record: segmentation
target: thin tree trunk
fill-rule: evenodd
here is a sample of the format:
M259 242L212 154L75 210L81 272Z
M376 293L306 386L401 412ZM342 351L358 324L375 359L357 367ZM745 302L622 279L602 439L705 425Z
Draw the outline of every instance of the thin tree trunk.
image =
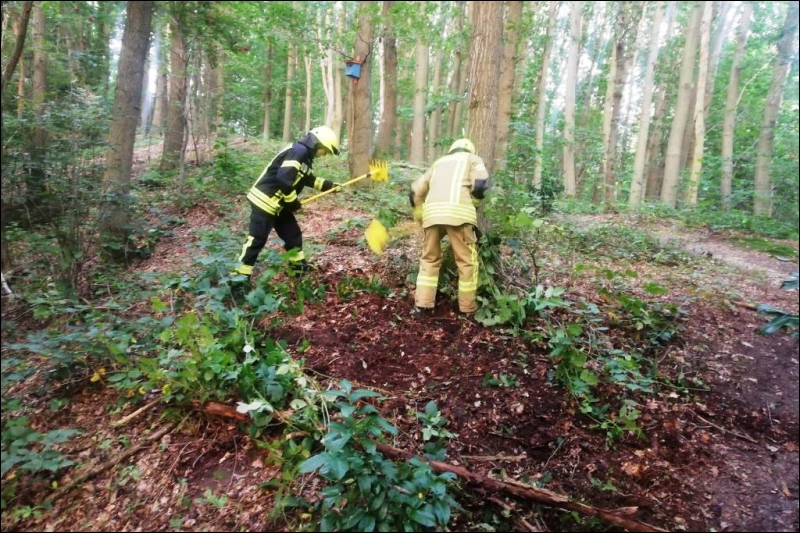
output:
M412 135L411 151L409 158L410 162L416 164L423 164L425 160L424 150L425 146L425 114L426 98L428 87L428 60L429 48L427 44L417 43L416 50L415 87L413 110Z
M596 204L601 204L603 197L604 185L607 174L608 158L611 141L612 121L615 89L617 81L617 68L619 47L615 41L612 45L612 54L610 60L603 110L603 121L602 125L603 139L603 155L599 173L593 189L592 202ZM619 32L618 28L615 33L618 39ZM618 9L622 9L621 3ZM616 17L620 17L619 11Z
M289 143L292 135L293 98L293 87L295 72L295 67L296 45L289 45L287 64L287 71L285 95L284 117L282 139L282 143Z
M694 67L694 60L698 37L697 31L701 8L699 4L695 4L687 29L688 29L679 79L678 98L666 151L664 175L661 192L661 201L672 207L676 207L678 190L680 183L680 174L681 152L685 126L688 120L688 110L693 92L692 79Z
M469 137L475 145L477 154L482 157L491 176L495 163L499 76L502 54L503 18L503 2L475 2L472 6L475 10L472 16L473 30L469 55L471 64L469 74L470 87L468 99L468 121Z
M785 80L792 61L793 51L793 42L798 30L798 2L791 0L781 36L778 45L778 54L774 61L772 80L765 105L762 123L758 141L756 165L755 169L754 214L758 216L771 216L773 207L771 176L772 153L773 149L776 123L779 114Z
M262 136L263 140L268 140L270 137L271 117L272 97L272 70L273 48L273 44L270 40L267 47L267 53L264 72L265 76L264 105L264 121L262 131Z
M616 66L610 128L605 158L604 191L603 197L606 210L613 208L615 201L616 179L616 162L618 150L618 142L623 94L627 75L628 61L628 43L631 30L630 5L623 5L619 13L616 49Z
M128 3L127 16L122 42L111 128L109 134L109 144L106 154L106 166L103 178L104 198L108 199L102 209L100 219L100 230L103 242L110 245L103 248L108 252L115 249L123 250L122 257L111 253L117 259L123 259L126 248L131 213L127 199L129 193L135 135L140 113L141 98L146 58L148 49L154 1L139 1Z
M377 7L377 2L371 1L361 1L358 7L358 14L357 33L354 45L355 57L362 62L360 79L354 80L351 86L351 98L350 117L348 121L348 135L351 141L348 162L351 176L358 176L367 172L370 159L372 155L373 134L374 128L373 123L371 86L373 55L375 28L372 13Z
M188 53L186 49L186 41L181 29L182 21L178 20L176 14L170 21L171 48L170 53L170 77L168 86L167 125L160 168L162 171L175 169L179 166L181 154L183 149L186 126L186 117L185 113L187 81L186 75L188 60Z
M343 89L342 85L343 81L343 70L337 67L334 71L334 95L335 107L333 115L333 122L330 126L341 140L342 126L344 118L344 110ZM337 36L344 35L344 22L346 15L346 4L342 3L341 13L339 13L336 26L337 30Z
M546 112L547 82L549 65L554 41L553 34L555 27L559 3L554 0L549 1L549 17L546 32L546 42L542 60L541 73L539 77L537 92L538 96L536 113L535 136L535 148L533 178L533 185L535 189L541 191L542 187L542 170L543 164L542 160L545 120Z
M0 95L4 95L6 88L15 69L22 55L28 25L33 5L33 1L26 1L23 5L21 15L15 19L14 24L15 44L10 57L3 70L2 77L2 88L0 91Z
M458 46L454 52L450 92L452 96L459 98L462 96L465 86L465 79L462 48ZM449 103L449 111L447 137L451 139L457 137L458 119L460 112L459 100L455 99ZM466 6L466 1L456 1L456 8L458 12L455 23L456 25L455 34L460 35L463 28L463 24L465 16Z
M733 155L735 126L741 69L741 63L744 56L748 38L750 22L753 10L752 2L744 2L742 6L741 20L737 42L737 47L732 62L727 91L721 150L722 168L721 191L721 204L727 211L730 207L731 202L733 175Z
M387 157L390 152L392 137L395 133L397 118L397 48L393 22L387 22L384 27L384 36L382 40L383 50L383 82L384 92L382 112L375 147L375 156L380 158ZM385 20L389 21L389 14L395 2L391 0L383 1L383 12Z
M507 12L505 16L504 45L502 64L499 83L497 138L496 143L497 147L495 156L501 168L505 166L506 155L510 134L510 127L512 115L512 106L514 94L515 72L518 59L520 36L518 26L521 19L522 1L507 1Z
M705 137L705 87L708 75L709 47L712 4L706 1L703 5L703 15L701 24L700 61L698 73L697 92L698 96L695 108L695 145L691 171L689 179L686 200L689 206L696 207L698 198L698 186L701 174Z
M663 132L662 123L667 100L667 82L662 82L656 90L652 133L649 138L646 159L646 175L645 198L651 201L659 199L661 186L661 174L663 159L661 152L661 143ZM667 28L665 35L665 42L668 43L673 34L676 20L677 2L673 0L668 2L666 14Z
M156 70L157 74L156 83L156 93L154 99L154 104L151 125L161 131L163 131L164 121L164 114L167 107L167 68L165 64L165 57L163 49L161 45L163 31L166 27L159 31L155 31L155 41L154 48L156 52Z
M304 131L310 131L311 127L311 103L312 81L312 64L311 57L308 51L304 57L304 61L306 76L305 114Z
M658 57L661 22L664 6L664 2L659 2L656 6L651 28L651 42L647 61L642 99L641 116L638 134L633 174L629 197L629 207L633 209L640 205L644 188L644 173L650 122L653 90L654 69Z
M566 196L574 198L576 191L575 166L575 99L578 65L581 34L581 17L582 1L571 2L571 28L569 37L570 41L567 69L567 76L565 92L564 131L563 163L564 189Z
M436 144L439 139L439 131L441 120L441 106L437 104L432 111L428 127L427 162L432 163L438 156ZM441 93L441 76L443 55L442 46L437 46L434 55L434 65L433 84L432 84L434 96L437 100Z

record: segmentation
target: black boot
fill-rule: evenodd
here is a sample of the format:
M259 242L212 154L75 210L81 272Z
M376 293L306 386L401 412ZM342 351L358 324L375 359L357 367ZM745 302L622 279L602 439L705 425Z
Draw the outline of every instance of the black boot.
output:
M245 279L237 281L231 281L230 288L231 294L234 300L243 300L246 295L250 292L251 288L251 276L245 276Z
M299 261L289 261L289 271L290 275L298 277L305 274L312 268L306 259L303 259Z

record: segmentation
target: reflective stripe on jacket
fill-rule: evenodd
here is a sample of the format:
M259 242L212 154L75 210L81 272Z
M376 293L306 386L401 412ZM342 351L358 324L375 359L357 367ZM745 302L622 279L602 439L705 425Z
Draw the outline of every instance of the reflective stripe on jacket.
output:
M306 185L320 191L325 191L336 185L331 181L315 177L312 171L314 155L313 149L300 142L296 142L285 147L276 155L262 173L248 192L247 197L255 206L272 215L276 215L284 205L297 201L298 195Z
M436 225L458 226L467 223L477 225L477 213L472 200L477 181L484 187L488 178L488 172L483 161L479 156L466 152L456 152L442 157L435 161L425 174L416 180L412 185L413 202L415 206L423 205L422 219L424 228Z

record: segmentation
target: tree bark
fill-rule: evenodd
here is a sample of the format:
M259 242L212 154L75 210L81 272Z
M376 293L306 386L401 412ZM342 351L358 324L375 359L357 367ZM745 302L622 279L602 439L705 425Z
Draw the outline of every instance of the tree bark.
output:
M698 199L698 189L702 168L705 138L705 86L707 81L708 71L710 31L712 4L704 1L703 8L703 14L700 31L701 35L699 64L697 88L697 95L694 115L695 130L694 134L695 142L694 152L691 171L688 183L686 202L690 207L695 207Z
M378 158L387 158L390 153L392 136L394 135L397 116L397 47L394 35L394 22L390 19L392 8L395 2L391 0L385 0L383 4L383 12L385 20L383 42L383 68L384 92L382 112L376 142L374 156Z
M784 84L792 60L793 52L792 47L795 36L798 30L798 2L790 0L782 34L778 43L778 53L774 62L772 79L764 110L763 118L758 142L755 172L754 214L758 216L771 216L773 207L771 176L772 153L774 144L775 129L780 109Z
M162 157L160 167L162 171L175 169L179 166L181 153L183 149L186 126L186 117L185 113L187 80L186 75L188 60L188 54L185 38L181 29L182 23L174 14L169 24L171 40L170 61L170 76L168 86L167 123Z
M510 134L510 127L512 116L512 106L514 94L515 72L518 60L520 37L519 27L522 11L522 1L508 1L505 21L503 57L499 83L497 138L496 143L497 147L495 157L501 168L505 166L507 150Z
M15 44L8 61L6 64L2 74L2 88L0 91L0 95L4 95L6 88L15 69L22 55L28 25L33 5L33 1L24 2L21 14L14 24Z
M418 42L416 48L415 88L413 108L412 136L411 149L409 159L413 164L423 164L425 160L424 147L425 149L425 113L426 99L428 87L428 59L429 49L428 45Z
M456 47L454 54L451 83L450 88L451 96L458 98L451 101L449 107L449 111L447 137L453 139L460 136L457 132L459 125L459 117L461 112L460 99L464 92L465 86L465 71L463 58L462 47L468 48L463 42L461 47ZM463 24L465 16L466 6L466 1L456 1L456 7L458 14L456 17L456 27L455 34L460 35L463 28Z
M106 155L106 166L103 178L103 196L107 199L102 208L100 218L100 228L101 238L106 247L107 251L117 249L125 251L129 232L130 212L128 196L129 193L135 135L140 113L141 99L145 62L147 54L151 27L152 13L154 2L149 1L128 2L126 23L123 35L112 120L109 136L109 143ZM109 253L109 257L119 260L124 258L124 253L120 255Z
M290 142L292 135L293 98L293 87L295 72L296 45L290 44L288 49L287 68L285 95L284 116L282 138L282 142L286 143Z
M664 2L660 2L656 5L651 30L651 41L648 55L642 99L642 103L640 123L638 134L633 174L629 196L628 206L633 209L637 208L641 203L644 181L644 172L651 115L651 110L653 90L654 68L658 56L661 24Z
M350 142L350 148L348 162L351 176L358 176L367 172L370 159L372 155L373 133L372 96L371 88L372 66L375 56L373 43L375 30L373 17L378 8L378 3L374 1L360 1L358 5L358 16L357 33L354 45L355 57L363 62L361 68L361 79L351 81L350 118L348 122L348 135Z
M264 71L265 81L264 98L263 96L264 106L264 115L262 131L262 137L264 141L270 139L272 96L272 70L273 48L273 43L270 41L267 46L267 51Z
M731 202L733 175L733 159L734 137L741 68L741 63L745 53L753 7L751 2L744 2L742 6L741 19L736 50L732 62L727 91L723 128L721 151L722 167L721 190L721 204L726 211L730 208Z
M701 8L699 4L695 4L689 23L679 80L678 97L665 156L665 168L661 191L661 201L671 207L676 207L678 190L680 181L681 150L691 97L694 92L692 83L698 34L697 31Z
M163 48L161 44L163 32L166 28L166 26L160 31L155 31L155 42L154 47L156 51L156 70L157 74L156 83L156 93L154 98L153 115L152 113L151 125L161 131L163 131L165 111L167 107L167 68L165 64L165 56Z
M476 2L472 5L475 15L471 17L473 29L469 55L471 63L469 78L470 84L468 100L468 124L469 136L476 148L476 153L482 157L491 176L495 165L499 72L502 57L503 13L503 2Z
M547 81L551 55L554 41L553 34L555 27L559 3L554 0L549 1L549 14L548 23L546 31L546 41L542 61L541 73L539 79L537 91L538 97L536 107L535 140L535 148L533 178L533 185L535 189L541 191L542 187L542 159L546 111L547 85Z
M567 197L574 197L576 192L575 165L575 99L581 32L581 17L582 1L571 2L571 20L570 41L567 68L567 76L565 92L563 165L564 190Z
M428 140L426 152L426 156L428 163L432 163L438 156L437 145L440 136L441 118L441 105L437 103L431 113L430 119L428 123ZM443 46L435 46L432 84L434 101L438 101L438 97L441 95L441 85L443 52Z
M307 51L304 57L304 62L306 77L305 111L304 132L310 131L311 127L311 104L312 82L312 64L311 57Z

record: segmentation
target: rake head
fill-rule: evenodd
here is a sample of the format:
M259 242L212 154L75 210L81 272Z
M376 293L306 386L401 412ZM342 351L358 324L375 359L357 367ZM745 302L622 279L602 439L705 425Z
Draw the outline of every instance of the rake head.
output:
M391 239L389 234L385 227L376 219L374 219L365 232L365 240L372 251L377 255L381 255L389 243Z
M375 182L388 182L388 161L384 160L374 160L369 163L369 171L371 180Z

